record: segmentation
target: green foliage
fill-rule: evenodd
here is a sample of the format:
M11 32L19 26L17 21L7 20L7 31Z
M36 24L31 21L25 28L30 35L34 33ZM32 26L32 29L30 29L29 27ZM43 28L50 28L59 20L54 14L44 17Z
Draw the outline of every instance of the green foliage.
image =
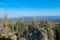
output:
M60 40L60 38L59 39L57 37L60 37L60 24L57 24L52 22L50 22L46 20L41 20L41 21L39 21L39 24L37 24L38 26L36 27L41 28L41 27L44 28L47 31L48 40L54 40L54 39L57 39ZM28 31L30 26L30 29L33 28L35 26L35 21L31 21L31 22L23 22L23 21L9 22L8 27L9 28L9 32L15 32L18 33L18 36L17 37L20 38L21 35L26 29L28 33ZM57 33L58 35L56 35ZM56 37L55 37L56 36Z

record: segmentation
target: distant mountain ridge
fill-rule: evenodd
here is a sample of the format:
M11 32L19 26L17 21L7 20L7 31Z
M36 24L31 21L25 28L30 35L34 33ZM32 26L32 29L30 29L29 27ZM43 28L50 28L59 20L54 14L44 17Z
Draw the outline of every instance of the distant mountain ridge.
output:
M45 19L53 22L57 22L60 23L60 16L38 16L38 17L40 20ZM27 16L23 17L17 17L9 18L9 20L14 20L12 21L21 20L30 21L36 18L31 16L30 16Z
M60 16L38 16L39 20L45 19L49 21L60 23ZM21 20L26 21L30 21L36 18L32 16L25 16L23 17L16 17L8 18L9 21L14 21ZM1 22L1 17L0 20Z

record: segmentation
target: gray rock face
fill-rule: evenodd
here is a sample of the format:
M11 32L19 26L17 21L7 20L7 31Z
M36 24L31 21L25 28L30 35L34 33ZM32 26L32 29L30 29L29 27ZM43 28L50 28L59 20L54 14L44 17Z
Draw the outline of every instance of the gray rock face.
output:
M23 33L23 37L27 38L25 39L28 40L48 40L47 33L48 32L44 29L43 28L39 30L40 29L35 29L33 28L29 30L27 31L29 32L25 33L27 32ZM26 35L25 36L25 34L26 34Z
M16 35L12 35L11 39L13 40L17 40L17 36Z
M40 30L42 34L43 37L42 40L48 40L47 31L43 28L40 29Z

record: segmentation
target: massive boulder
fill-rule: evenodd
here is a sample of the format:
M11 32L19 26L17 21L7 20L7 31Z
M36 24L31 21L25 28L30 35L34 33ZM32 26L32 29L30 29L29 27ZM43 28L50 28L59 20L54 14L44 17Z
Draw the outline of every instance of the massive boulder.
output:
M43 40L42 30L41 32L39 29L32 28L27 31L25 30L22 35L24 36L21 36L27 39L25 40Z

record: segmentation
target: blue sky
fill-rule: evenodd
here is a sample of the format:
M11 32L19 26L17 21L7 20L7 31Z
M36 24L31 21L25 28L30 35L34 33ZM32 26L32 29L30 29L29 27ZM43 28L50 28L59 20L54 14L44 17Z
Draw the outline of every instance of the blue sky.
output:
M5 11L7 11L8 17L15 17L28 16L38 16L36 15L41 16L60 16L60 0L0 0L0 17L3 17L5 13Z

